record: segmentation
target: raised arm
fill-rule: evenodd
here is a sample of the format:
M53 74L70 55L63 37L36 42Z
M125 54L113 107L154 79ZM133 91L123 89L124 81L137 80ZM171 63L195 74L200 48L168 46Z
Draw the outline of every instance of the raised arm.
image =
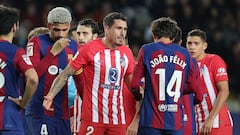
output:
M40 39L37 37L33 37L28 43L26 49L27 54L31 60L36 71L39 77L40 77L46 72L48 68L52 63L52 62L56 57L54 56L56 56L63 51L65 47L69 45L70 40L66 38L62 38L56 41L53 45L50 51L48 51L46 55L42 58L41 53L40 47L41 45Z

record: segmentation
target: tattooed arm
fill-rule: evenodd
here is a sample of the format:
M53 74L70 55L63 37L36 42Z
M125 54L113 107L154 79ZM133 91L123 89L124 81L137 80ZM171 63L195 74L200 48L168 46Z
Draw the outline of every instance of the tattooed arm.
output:
M44 97L43 106L46 110L53 111L53 108L51 108L52 103L54 98L61 89L63 88L67 81L69 76L73 75L75 72L75 71L69 64L55 79L52 84L50 89L47 95L45 96Z

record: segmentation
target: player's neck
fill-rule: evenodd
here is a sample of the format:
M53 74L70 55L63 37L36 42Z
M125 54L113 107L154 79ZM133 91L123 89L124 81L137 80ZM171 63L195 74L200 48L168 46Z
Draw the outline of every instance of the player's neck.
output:
M0 35L0 40L4 40L9 42L12 43L13 39L13 35L12 37L9 33L8 35Z
M102 41L105 45L107 48L112 49L116 49L117 47L117 45L116 45L112 42L106 39L108 38L104 37L103 36Z
M206 55L205 51L204 53L203 53L197 57L196 56L196 61L199 61L203 59Z
M174 43L172 42L174 41L169 38L161 37L163 38L158 38L154 39L154 42L161 42L165 44L169 44Z

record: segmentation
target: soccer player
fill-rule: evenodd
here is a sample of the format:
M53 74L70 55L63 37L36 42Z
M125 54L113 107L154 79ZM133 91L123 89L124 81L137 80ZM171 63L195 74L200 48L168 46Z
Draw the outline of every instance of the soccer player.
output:
M154 41L155 42L143 45L140 50L137 57L137 64L135 67L133 74L134 78L131 83L132 91L135 96L136 100L141 100L142 96L139 90L140 86L139 82L144 76L145 80L145 85L140 117L138 135L153 135L155 134L162 135L168 134L169 135L182 135L183 131L183 123L184 125L183 116L182 100L181 98L185 88L185 84L187 81L189 89L197 91L201 91L201 85L198 84L199 75L195 73L194 63L187 50L177 44L173 43L178 31L177 28L177 23L169 17L163 17L152 21L151 28Z
M100 33L99 27L97 22L96 22L92 19L84 19L80 21L79 20L76 30L76 37L78 42L80 46L80 48L87 43L98 38L98 36ZM71 90L69 87L68 92L73 91L75 99L73 101L74 103L72 107L71 105L70 112L72 117L71 118L71 128L74 134L78 133L80 129L80 123L81 117L80 119L81 109L82 99L80 98L83 98L78 95L82 95L83 85L84 85L82 81L76 84L80 85L78 88L78 92L77 92L73 89L77 89L74 86L73 80L69 78L72 78L73 77L69 77L68 82L69 84L70 82ZM83 77L83 73L80 73L79 75L81 80ZM75 74L74 76L78 75L79 74Z
M134 58L131 50L127 46L123 45L127 31L127 21L126 16L117 12L113 12L104 17L103 24L105 37L94 40L84 45L79 51L73 60L55 80L48 95L46 96L43 104L46 109L51 109L52 99L57 93L66 81L68 77L74 74L78 70L83 67L84 72L84 84L82 108L82 117L80 130L80 134L105 135L112 135L114 134L125 135L126 131L125 123L126 124L123 104L122 89L124 81L129 85L132 76L132 72L135 65Z
M52 135L56 134L67 135L71 134L69 115L68 100L67 85L63 87L63 89L54 99L54 103L53 105L54 111L45 111L42 105L43 98L48 92L54 79L67 65L70 60L74 55L77 52L78 46L76 42L72 40L67 39L68 32L70 28L70 24L72 19L70 12L66 8L60 7L56 7L49 11L47 18L47 26L49 30L49 34L45 34L37 36L32 37L29 41L27 45L27 54L31 59L39 77L39 84L37 90L26 109L26 117L27 123L33 135Z
M194 29L188 33L187 38L186 46L188 50L192 57L196 59L200 69L201 82L203 86L203 91L208 94L204 98L201 104L195 106L197 125L197 133L207 135L232 135L232 131L233 125L231 116L228 109L226 105L226 101L229 95L228 76L227 72L226 65L223 59L217 55L213 54L209 54L205 52L208 46L207 41L206 33L199 29Z
M29 41L33 36L35 36L48 33L49 32L48 28L44 27L37 27L33 29L29 32L29 33L27 37ZM24 130L24 134L27 135L31 135L31 132L28 127L25 116L25 109L23 109L22 112L23 126ZM24 93L25 85L24 79L22 76L19 78L19 82L21 93Z
M20 110L26 107L30 99L35 92L37 87L38 81L38 77L36 72L34 69L32 64L30 60L23 49L16 46L12 43L13 38L17 32L19 21L18 23L19 17L19 12L17 9L3 6L4 5L0 5L0 134L3 135L24 135L24 134ZM22 100L19 90L20 88L18 84L18 79L21 74L24 78L25 86L26 86L24 92Z
M81 45L83 45L89 42L90 41L95 39L98 38L98 37L100 33L99 27L97 22L96 22L92 19L84 19L80 21L79 22L77 28L77 32L76 30L78 37L78 43Z

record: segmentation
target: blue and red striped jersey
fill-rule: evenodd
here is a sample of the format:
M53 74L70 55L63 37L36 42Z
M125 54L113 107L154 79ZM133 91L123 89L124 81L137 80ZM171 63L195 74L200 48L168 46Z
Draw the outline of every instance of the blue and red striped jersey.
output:
M53 101L53 105L54 111L46 111L42 106L43 101L43 97L48 93L52 83L57 76L67 65L69 61L74 55L77 51L78 47L77 43L75 41L71 40L70 44L59 54L57 56L53 56L50 50L54 43L50 38L48 34L38 36L34 37L28 42L26 50L38 74L39 78L39 82L37 90L26 109L26 115L31 114L35 114L39 116L47 115L47 116L64 119L68 119L69 117L68 100L68 95L67 84L63 87L61 91L56 95Z
M15 98L19 98L20 94L18 82L18 78L25 73L28 69L33 68L31 61L29 59L22 48L20 48L6 41L2 40L0 42L0 130L23 130L22 123L21 114L16 104L12 101L8 99L8 95Z
M144 127L149 127L168 130L177 130L182 128L184 123L183 118L182 97L184 90L185 83L189 81L189 89L200 90L201 86L197 83L196 79L200 79L196 74L194 64L192 59L186 49L176 44L165 44L160 42L156 42L143 45L140 50L138 54L137 61L133 74L134 78L132 81L131 86L134 89L139 89L139 83L144 76L145 80L144 97L143 101L141 113L139 126Z

